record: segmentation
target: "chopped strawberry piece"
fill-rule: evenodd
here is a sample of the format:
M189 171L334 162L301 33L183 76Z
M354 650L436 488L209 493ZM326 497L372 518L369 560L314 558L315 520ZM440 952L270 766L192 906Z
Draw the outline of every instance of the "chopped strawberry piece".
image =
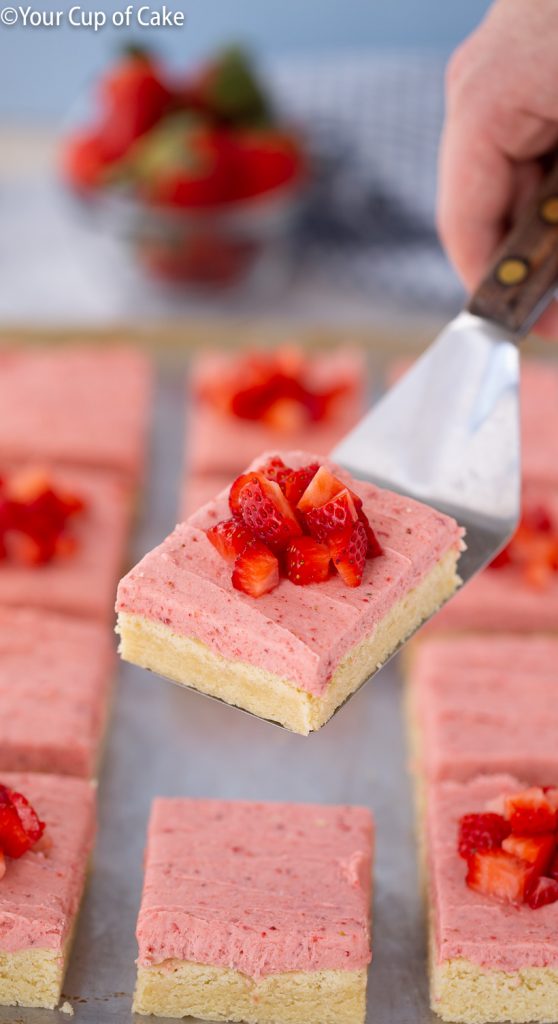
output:
M301 527L291 507L278 484L269 480L260 473L252 473L240 492L238 499L243 521L253 535L263 541L277 551L283 550L294 537L302 533Z
M4 853L2 849L0 849L0 881L4 877L7 868L6 866L6 862Z
M367 540L367 558L372 559L383 554L383 550L376 536L362 507L357 508L358 517L365 529Z
M513 905L523 903L536 882L537 876L533 866L500 849L494 849L473 853L468 861L467 885L476 892Z
M45 827L44 823L39 819L34 809L26 798L26 797L14 790L9 790L9 797L18 814L19 818L26 833L33 844L37 842L43 834Z
M521 792L506 797L506 817L509 821L513 833L520 835L529 835L553 832L557 825L557 812L540 787L532 787Z
M205 531L208 538L223 559L232 562L244 550L249 543L253 542L254 538L252 534L239 519L232 518L221 522Z
M9 498L16 502L28 504L45 493L51 491L49 478L47 474L44 470L40 469L28 468L15 473L5 481L5 487Z
M542 788L545 796L552 806L552 807L558 811L558 787L554 786L544 786Z
M358 515L350 493L348 489L344 489L322 506L308 510L305 515L306 524L309 530L316 539L322 542L328 542L334 539L346 539L351 535L354 524L358 522Z
M285 493L285 482L293 472L291 468L286 466L281 457L273 457L264 464L260 471L266 478L279 484L279 485Z
M283 488L288 501L293 506L297 505L304 492L319 469L319 463L314 463L300 469L291 471L284 481Z
M538 874L545 874L553 856L556 846L555 834L531 836L522 836L511 833L502 842L502 849L511 854L531 864Z
M57 552L57 544L59 539L55 536L45 537L35 537L23 532L13 530L7 532L4 538L7 553L10 560L24 566L30 567L44 565L51 561Z
M45 827L25 797L3 785L0 785L0 848L7 855L14 858L19 858L33 846L40 839Z
M281 397L272 401L262 417L263 422L277 432L285 434L292 434L304 428L307 422L308 414L304 404L295 398Z
M493 558L488 567L491 569L497 569L504 568L512 564L512 559L509 545L507 545Z
M307 536L302 536L292 541L286 551L287 578L296 585L304 585L323 582L328 578L331 558L330 551L326 546Z
M306 512L312 509L319 508L325 504L341 491L346 489L345 485L328 470L326 466L320 466L319 470L315 474L300 499L297 506L300 511Z
M458 852L461 857L468 859L473 853L498 848L502 845L503 840L511 833L510 825L503 817L498 814L490 812L464 815L460 820L458 838Z
M236 478L231 485L229 492L229 507L234 517L242 517L242 512L240 504L240 493L244 487L251 478L252 474L248 473L245 473Z
M252 597L257 598L270 591L276 587L279 581L279 564L277 558L270 549L262 543L255 541L246 548L236 559L232 575L232 582L235 589L242 591Z
M32 847L32 842L28 836L21 822L16 809L11 803L0 803L0 846L7 855L14 858L19 858Z
M533 909L537 909L543 906L555 903L558 899L558 881L552 878L539 877L534 886L527 896L527 904Z
M528 529L536 533L549 533L553 531L553 521L547 510L544 506L539 504L525 508L522 515L522 522Z
M526 583L536 589L543 589L547 587L558 570L558 525L554 523L547 510L541 504L524 508L519 526L508 544L490 564L491 568L498 569L513 566L521 570Z
M359 520L353 524L349 537L343 537L339 540L332 539L329 544L334 566L346 585L352 587L358 586L362 579L367 554L368 542L363 524Z

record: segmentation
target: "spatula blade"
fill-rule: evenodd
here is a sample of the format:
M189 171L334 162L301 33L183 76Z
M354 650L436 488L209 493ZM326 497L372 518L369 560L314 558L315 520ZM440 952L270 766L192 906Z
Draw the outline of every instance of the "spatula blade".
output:
M468 313L462 313L448 326L408 372L336 448L331 457L357 476L420 500L454 516L466 529L468 550L460 562L460 573L465 580L478 570L505 544L518 523L520 492L519 387L519 358L517 344L499 327Z

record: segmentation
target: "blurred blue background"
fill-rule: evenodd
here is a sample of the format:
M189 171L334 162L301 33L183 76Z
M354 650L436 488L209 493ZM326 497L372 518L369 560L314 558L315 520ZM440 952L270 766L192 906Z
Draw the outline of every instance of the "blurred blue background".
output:
M330 53L341 50L427 51L446 54L478 23L489 5L487 0L389 0L216 0L188 0L179 4L171 1L168 7L185 11L187 24L182 28L136 31L135 36L155 46L177 66L208 52L224 40L241 39L263 55ZM95 35L92 30L63 27L50 29L13 27L0 27L0 121L7 122L56 122L65 114L74 97L128 37L127 31L107 26ZM82 9L116 10L125 6L124 0L83 0ZM33 7L67 11L71 4L34 1ZM152 9L160 9L159 0L152 0Z

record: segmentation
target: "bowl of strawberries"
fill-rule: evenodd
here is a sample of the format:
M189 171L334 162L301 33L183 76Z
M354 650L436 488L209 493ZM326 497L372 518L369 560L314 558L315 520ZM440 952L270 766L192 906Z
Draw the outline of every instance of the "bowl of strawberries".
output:
M287 240L299 215L309 181L309 160L299 131L279 116L249 57L239 48L228 48L181 80L170 76L147 51L131 46L101 80L97 92L97 113L90 125L74 130L63 143L62 170L65 181L94 214L129 239L140 262L155 274L167 279L209 286L235 285L245 278L269 247Z

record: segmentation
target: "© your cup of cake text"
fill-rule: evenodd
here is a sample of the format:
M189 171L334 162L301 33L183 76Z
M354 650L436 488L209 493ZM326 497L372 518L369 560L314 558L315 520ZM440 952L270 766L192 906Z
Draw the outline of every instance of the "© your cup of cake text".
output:
M72 28L89 30L97 32L108 26L119 28L175 28L185 26L186 16L184 11L176 10L166 4L156 7L143 4L129 4L122 8L111 11L87 9L79 5L72 5L66 10L48 10L27 5L12 5L0 7L0 27L8 28L16 25L26 28L58 28L66 25Z

